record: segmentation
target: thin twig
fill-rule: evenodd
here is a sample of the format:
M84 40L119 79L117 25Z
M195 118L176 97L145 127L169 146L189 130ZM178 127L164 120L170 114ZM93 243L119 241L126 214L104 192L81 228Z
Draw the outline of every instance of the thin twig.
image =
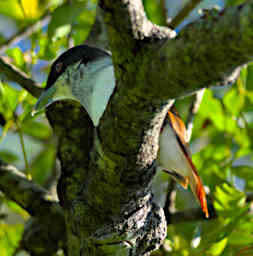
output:
M23 72L19 70L13 65L10 64L5 61L3 57L0 57L0 72L5 75L8 79L19 84L22 87L28 91L33 96L38 98L42 92L44 90L41 88L39 88L39 86L35 81L31 79Z
M202 0L192 0L186 3L186 4L172 20L169 24L169 27L173 29L175 29L189 14L201 1Z
M24 138L22 129L18 119L16 117L16 120L15 120L19 136L21 146L24 160L25 164L26 171L26 175L29 180L32 178L31 176L29 164L25 148Z
M252 255L253 245L249 245L251 246L247 246L240 249L236 255L237 256L242 256L244 254L246 256Z
M1 54L9 48L10 48L11 45L16 44L24 38L29 36L39 29L43 27L48 24L51 18L51 16L48 11L41 17L41 19L35 22L20 30L15 34L5 41L0 44L0 54Z
M162 24L163 26L164 24L164 26L168 24L167 22L168 18L167 10L166 5L166 0L160 0L160 6L162 14L163 19Z
M194 118L195 116L198 111L199 107L203 97L205 89L200 89L194 96L194 98L192 102L190 107L189 112L186 123L187 133L187 142L189 142L191 137L192 133Z

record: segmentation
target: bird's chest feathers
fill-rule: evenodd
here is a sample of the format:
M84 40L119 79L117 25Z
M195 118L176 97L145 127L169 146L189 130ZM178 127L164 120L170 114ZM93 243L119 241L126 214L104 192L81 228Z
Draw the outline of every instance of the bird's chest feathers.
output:
M176 137L174 132L168 123L162 130L159 139L158 163L158 165L167 170L171 170L176 171L182 173L182 174L187 173L189 166L189 165L179 144Z

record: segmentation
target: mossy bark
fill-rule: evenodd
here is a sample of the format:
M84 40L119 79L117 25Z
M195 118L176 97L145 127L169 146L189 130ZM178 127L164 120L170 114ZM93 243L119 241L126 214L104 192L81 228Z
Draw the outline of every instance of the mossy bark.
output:
M253 36L252 22L253 4L231 8L221 14L212 12L198 22L187 27L178 38L173 39L173 31L156 26L147 20L140 0L125 1L101 0L100 3L107 29L115 70L117 85L98 127L94 128L85 110L77 103L63 102L52 105L47 113L49 119L59 140L58 152L62 167L62 175L58 188L59 197L64 210L67 229L69 256L104 255L147 255L153 250L159 247L166 235L166 224L163 212L153 201L150 185L155 172L155 163L158 147L158 138L163 119L171 103L166 104L166 100L185 95L201 88L222 83L229 83L236 78L230 75L234 69L251 59L252 54Z

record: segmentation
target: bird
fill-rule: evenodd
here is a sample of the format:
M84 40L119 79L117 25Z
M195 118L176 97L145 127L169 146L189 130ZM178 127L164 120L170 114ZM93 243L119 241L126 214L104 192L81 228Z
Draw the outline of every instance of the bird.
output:
M108 102L115 88L115 80L111 54L108 52L98 48L86 45L80 45L69 49L57 58L53 63L46 84L45 90L39 98L33 109L32 115L43 110L56 101L71 99L79 102L85 108L93 122L94 126L98 126L100 119L104 112ZM159 140L159 146L157 162L160 167L185 188L190 185L192 192L200 203L202 209L206 217L209 216L205 192L202 182L192 161L186 140L186 128L175 108L171 108L168 112L161 129Z
M180 116L176 110L174 106L167 112L165 119L161 128L159 139L159 147L157 161L158 166L180 184L186 189L189 185L194 195L200 203L201 208L204 213L207 219L209 215L207 203L206 196L203 184L195 166L192 161L188 143L187 142L187 133L185 125Z
M104 50L88 45L79 45L69 49L58 57L52 64L46 84L45 91L41 94L32 111L32 116L43 110L53 103L57 101L69 99L80 102L88 113L95 127L99 124L100 119L103 114L110 97L114 90L115 84L114 70L110 53Z

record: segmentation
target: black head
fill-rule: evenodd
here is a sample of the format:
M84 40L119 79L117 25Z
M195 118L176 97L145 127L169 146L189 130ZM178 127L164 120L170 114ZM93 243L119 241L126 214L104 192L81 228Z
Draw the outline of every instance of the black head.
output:
M104 50L86 45L80 45L72 48L71 48L58 57L53 63L49 74L46 86L46 89L50 88L55 82L60 75L65 71L68 66L80 61L85 64L98 58L110 56L110 54Z

